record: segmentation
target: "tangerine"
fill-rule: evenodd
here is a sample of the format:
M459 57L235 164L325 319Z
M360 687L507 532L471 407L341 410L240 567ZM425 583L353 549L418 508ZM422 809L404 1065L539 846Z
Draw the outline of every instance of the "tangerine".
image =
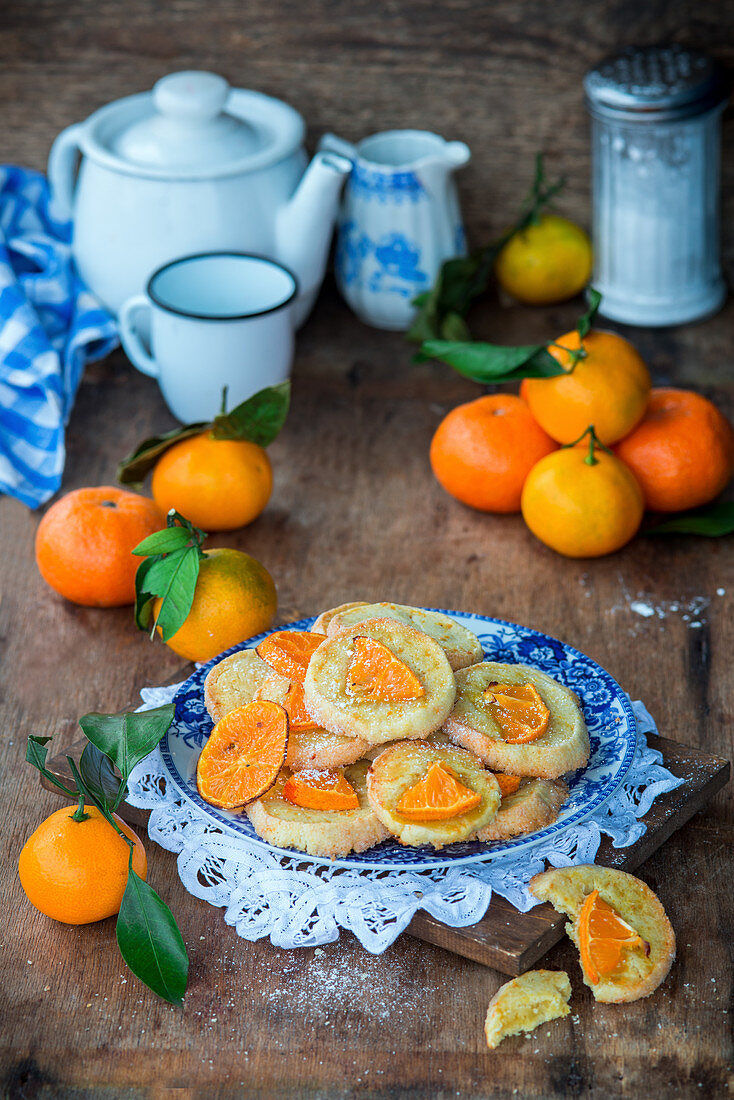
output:
M271 666L278 674L299 684L303 684L311 657L320 644L326 640L326 636L308 631L293 631L283 630L272 633L258 645L256 651L259 657Z
M42 577L53 589L69 601L83 606L108 607L130 604L135 601L135 574L140 561L131 552L139 542L165 525L165 518L154 501L134 493L110 486L75 489L55 502L42 518L36 533L35 548L36 561Z
M541 541L561 554L576 558L601 556L613 552L626 544L638 530L644 512L644 503L642 491L633 473L620 459L604 450L594 448L594 437L592 433L589 449L580 443L571 447L565 447L540 460L529 474L522 494L522 514L529 528Z
M621 962L623 948L640 947L649 955L650 947L607 901L600 897L598 889L594 889L586 898L578 916L578 934L579 950L583 969L591 984L598 984L602 977L613 972Z
M347 694L371 701L403 702L420 698L426 695L425 688L416 674L402 661L393 654L387 646L373 638L357 635L353 642L353 653L347 668L346 681Z
M192 606L184 623L165 643L176 653L189 660L206 661L225 650L270 627L277 611L277 592L271 576L259 562L248 554L229 548L208 549L200 564ZM154 603L154 617L158 615L162 601L159 597Z
M728 420L709 400L695 392L668 388L653 389L643 418L634 430L617 444L615 452L632 470L641 486L647 508L661 512L676 512L698 507L711 501L726 487L734 471L734 432Z
M266 451L255 443L237 440L217 440L208 431L180 441L165 451L154 468L151 487L154 499L165 514L173 508L186 516L196 526L208 531L232 530L249 524L265 509L272 491L272 470Z
M434 761L420 780L405 791L397 805L397 812L410 820L425 821L447 820L465 813L477 806L481 801L481 794L462 784L451 768L441 761Z
M205 801L223 809L236 809L260 797L274 785L286 757L289 731L286 711L279 704L266 700L255 700L232 711L217 723L199 757L196 775L198 792Z
M547 729L551 713L534 685L530 684L491 683L484 692L482 698L502 732L504 741L508 744L517 744L530 742L539 738Z
M592 247L588 236L581 227L563 217L548 213L539 216L537 220L513 235L500 252L495 263L495 272L500 285L518 301L533 305L553 304L573 297L585 287L591 275L592 265Z
M444 489L461 502L481 511L500 513L511 513L520 511L521 493L526 476L537 461L557 448L556 444L534 419L525 401L512 394L496 394L482 397L453 409L438 426L430 446L430 461L435 476Z
M30 902L45 915L63 923L79 925L102 920L119 912L128 877L129 847L95 806L86 806L84 819L76 822L73 809L65 807L50 815L27 840L20 854L18 867L21 884ZM118 815L113 815L119 827L133 843L132 867L143 880L148 872L145 848L136 834Z
M282 797L293 804L308 809L324 811L346 811L360 808L359 798L354 788L340 771L320 770L312 770L295 772L288 778L283 786Z
M565 373L550 377L524 380L520 391L536 421L551 438L562 444L572 444L592 423L600 441L607 446L625 437L643 417L651 389L651 381L648 369L637 351L628 341L613 333L592 331L582 341L579 332L575 330L562 336L547 349L563 368ZM580 349L585 355L581 358L575 358Z

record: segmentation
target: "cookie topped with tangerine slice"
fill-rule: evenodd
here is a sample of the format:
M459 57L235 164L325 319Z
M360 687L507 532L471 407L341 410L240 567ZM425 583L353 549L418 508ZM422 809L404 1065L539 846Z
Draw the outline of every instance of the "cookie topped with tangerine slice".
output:
M260 837L277 847L291 847L312 855L334 858L365 850L387 838L389 833L370 806L367 795L366 780L369 761L359 761L341 771L310 770L293 773L285 767L273 787L263 797L247 806L246 811L252 825Z
M392 619L373 619L328 638L315 650L308 666L304 684L306 710L323 728L343 735L362 738L373 745L397 739L423 737L439 729L451 711L455 696L454 676L443 649L435 640L411 627Z
M377 756L369 770L367 787L370 804L387 829L404 844L412 846L431 845L436 848L469 838L494 819L500 806L501 796L498 781L473 754L452 745L406 740L390 746Z
M204 697L206 708L213 722L217 722L231 711L252 701L257 690L273 672L271 666L261 659L253 649L242 649L216 663L209 672L204 682Z
M496 818L477 832L476 839L482 841L498 841L528 834L547 827L555 821L569 794L568 788L562 780L549 780L527 777L515 777L495 774L503 796Z
M443 728L453 741L474 753L491 769L514 775L554 779L588 764L590 749L587 727L575 693L540 670L529 666L483 662L456 672L457 695L455 705Z
M451 666L455 670L482 660L483 652L477 636L471 631L443 613L410 606L386 602L367 604L360 602L330 611L324 625L329 637L343 630L350 629L367 620L390 618L421 631L436 640L443 649Z

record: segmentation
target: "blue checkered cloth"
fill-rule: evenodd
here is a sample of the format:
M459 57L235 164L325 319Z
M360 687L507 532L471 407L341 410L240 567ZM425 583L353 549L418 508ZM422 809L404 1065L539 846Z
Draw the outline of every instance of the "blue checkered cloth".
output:
M71 257L71 223L53 217L47 178L38 172L13 166L0 166L0 493L10 494L34 509L47 500L60 488L65 456L65 429L85 364L109 353L118 343L116 322L80 281Z

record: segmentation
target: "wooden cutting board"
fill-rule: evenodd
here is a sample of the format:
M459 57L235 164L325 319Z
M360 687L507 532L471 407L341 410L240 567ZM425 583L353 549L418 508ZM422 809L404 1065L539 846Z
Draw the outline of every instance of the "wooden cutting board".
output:
M417 913L407 928L408 934L484 964L505 974L515 976L531 968L564 934L565 917L559 915L547 902L521 914L502 897L495 894L484 917L475 925L463 928L449 927L424 912ZM724 759L655 735L648 735L648 744L662 753L665 766L675 775L686 780L682 786L657 798L643 819L648 829L636 843L624 849L615 849L609 837L603 837L596 859L598 864L630 871L639 866L714 796L729 781L730 763ZM136 825L145 825L150 812L123 804L119 811L122 817ZM51 772L67 782L72 777L64 754L51 759L47 765ZM86 741L82 739L67 751L77 762ZM58 793L57 789L41 776L41 785Z

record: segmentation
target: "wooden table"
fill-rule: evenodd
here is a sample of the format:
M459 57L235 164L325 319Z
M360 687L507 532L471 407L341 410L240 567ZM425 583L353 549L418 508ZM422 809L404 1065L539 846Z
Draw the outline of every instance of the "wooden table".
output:
M724 792L643 866L640 874L661 895L678 935L678 959L665 985L650 999L625 1007L596 1005L581 982L574 949L564 941L546 957L550 968L568 968L574 987L571 1017L487 1053L482 1028L487 1002L503 979L492 971L406 936L375 958L347 935L322 949L290 952L239 940L220 912L185 894L172 856L149 843L149 879L172 906L190 950L191 980L183 1011L160 1002L127 972L116 951L112 921L77 929L52 923L28 906L14 868L23 840L61 800L41 790L23 759L27 734L55 735L57 748L75 739L79 714L125 707L141 686L163 682L181 662L134 629L129 610L97 611L67 605L44 586L32 561L37 515L5 498L0 502L2 789L0 1078L9 1097L411 1097L726 1096L731 1063L731 887L734 808L731 790ZM277 580L283 621L350 599L383 599L469 609L521 622L558 636L587 652L650 708L665 736L731 756L734 569L729 541L640 539L607 560L577 562L561 559L535 541L518 518L495 518L472 513L445 495L430 475L428 442L443 413L479 390L438 364L413 365L402 338L368 329L354 319L329 285L298 342L292 415L272 451L276 487L269 508L251 528L215 540L257 555ZM299 102L316 130L331 127L350 137L387 125L427 125L470 142L477 156L464 188L470 225L478 237L501 227L526 177L532 149L552 144L557 166L573 177L564 209L587 217L586 130L577 86L584 67L616 42L657 39L680 26L624 6L526 3L424 5L414 2L377 13L373 5L316 5L305 26L300 4L220 4L216 12L177 1L165 10L138 0L124 8L81 0L73 5L38 4L2 14L0 87L5 158L42 166L53 132L102 103L179 66L209 67ZM112 482L117 459L138 440L173 425L153 382L135 373L119 353L87 370L70 424L64 489ZM659 383L696 385L734 415L734 305L706 324L633 335ZM579 312L578 303L539 312L490 302L478 314L476 328L500 342L529 342L565 332ZM700 2L687 40L725 49L720 5ZM446 76L439 95L432 86L437 65ZM353 58L354 80L344 79L344 56ZM657 609L647 618L634 609L637 601ZM468 70L477 74L469 96L464 95Z

